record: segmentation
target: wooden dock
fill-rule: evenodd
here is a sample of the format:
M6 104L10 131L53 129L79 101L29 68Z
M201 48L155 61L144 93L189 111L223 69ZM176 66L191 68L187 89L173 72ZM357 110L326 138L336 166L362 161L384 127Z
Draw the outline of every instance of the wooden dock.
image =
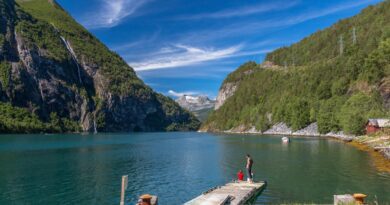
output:
M223 186L213 188L205 192L201 195L185 203L185 205L223 205L227 204L234 205L241 205L246 204L256 198L266 186L266 182L259 182L249 183L245 181L235 181L227 184Z

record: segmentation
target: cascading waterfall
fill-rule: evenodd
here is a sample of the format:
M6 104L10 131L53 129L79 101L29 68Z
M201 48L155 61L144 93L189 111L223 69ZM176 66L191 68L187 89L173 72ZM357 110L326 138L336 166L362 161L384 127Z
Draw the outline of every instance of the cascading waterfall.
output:
M78 61L76 57L76 55L73 49L70 45L68 41L62 36L60 36L60 37L65 45L67 49L70 53L72 58L76 65L78 69L78 73L79 81L82 85L82 83L80 69L80 67Z
M96 135L97 131L96 121L94 117L94 132Z

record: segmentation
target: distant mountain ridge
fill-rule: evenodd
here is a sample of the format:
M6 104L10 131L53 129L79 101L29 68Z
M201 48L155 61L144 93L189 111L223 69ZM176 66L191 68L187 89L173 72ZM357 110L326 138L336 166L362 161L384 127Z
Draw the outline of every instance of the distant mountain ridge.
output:
M85 131L159 131L182 130L196 130L200 124L193 114L183 109L173 100L154 91L140 80L132 68L118 55L110 50L77 22L53 0L0 0L0 112L0 132L62 132Z
M390 1L386 0L374 6L370 6L355 16L347 19L341 20L330 27L317 32L290 46L281 48L267 54L264 63L248 62L242 65L236 70L228 75L222 84L217 99L217 109L208 118L201 129L211 131L226 131L230 130L263 132L278 123L284 123L294 131L301 129L313 123L317 122L319 132L323 134L342 131L348 134L358 135L364 133L364 126L369 118L390 118Z
M198 96L184 95L179 97L176 101L180 106L190 111L202 122L206 120L209 114L213 111L216 104L216 100L211 100L206 96Z
M208 108L212 108L215 106L215 102L214 100L210 100L207 96L198 96L184 95L175 100L180 106L190 111L195 111L204 109Z

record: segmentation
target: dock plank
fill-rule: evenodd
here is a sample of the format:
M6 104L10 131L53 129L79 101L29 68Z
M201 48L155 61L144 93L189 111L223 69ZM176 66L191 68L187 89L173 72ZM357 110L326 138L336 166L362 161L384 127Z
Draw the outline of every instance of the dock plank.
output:
M185 205L222 205L226 204L235 205L240 205L244 204L258 195L266 186L266 182L259 182L249 183L245 181L234 181L236 182L231 182L219 187L214 188L191 200L185 203Z

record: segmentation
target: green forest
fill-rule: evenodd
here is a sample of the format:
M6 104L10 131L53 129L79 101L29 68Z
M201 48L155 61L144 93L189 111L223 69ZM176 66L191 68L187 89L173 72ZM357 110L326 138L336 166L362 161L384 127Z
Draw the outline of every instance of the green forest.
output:
M69 110L60 106L48 106L38 100L20 96L37 91L25 81L31 77L31 73L18 75L12 72L12 67L22 67L23 62L19 58L17 51L12 50L18 46L10 38L14 35L21 39L30 53L39 53L39 57L30 61L45 62L40 65L38 77L50 81L50 76L45 73L54 72L57 83L56 88L68 91L67 94L58 95L56 100L64 100L63 104L72 108L80 106L74 104L75 98L82 98L88 106L86 110L96 121L97 131L107 131L115 129L125 129L130 126L110 121L110 114L107 107L107 95L136 102L133 106L141 107L145 104L155 107L156 113L152 116L145 117L145 124L152 129L168 131L182 130L196 130L200 124L193 114L183 109L171 99L155 92L141 80L137 76L134 70L117 54L108 48L76 21L54 1L42 0L27 1L21 0L0 0L0 14L4 18L5 26L0 28L0 110L0 132L28 133L33 132L80 132L80 115L72 115ZM72 49L75 53L78 62L74 62L71 54L64 43L64 39L71 43ZM52 69L57 66L63 68L63 73L58 74ZM99 91L93 77L99 80ZM81 75L77 64L83 68ZM133 115L127 115L128 119L137 117ZM134 131L140 128L134 125ZM85 70L94 71L88 74ZM123 124L131 120L123 120Z
M239 85L233 96L228 99L222 107L212 113L204 124L202 128L213 130L228 130L245 124L247 128L254 126L259 130L264 131L274 124L280 122L284 122L294 130L298 130L314 122L318 123L319 132L324 134L333 131L344 131L345 133L358 135L363 134L365 124L368 118L390 117L390 109L385 104L386 93L390 84L390 11L390 1L385 1L375 6L371 6L365 9L358 15L338 22L331 27L315 33L299 42L288 47L284 47L267 54L265 61L272 62L275 66L267 67L251 62L245 63L227 77L223 83L235 82Z
M81 131L81 127L77 123L66 118L59 118L56 113L52 112L50 115L50 122L42 122L37 115L30 113L27 109L14 107L7 103L0 103L0 133L23 133L54 132L68 132Z

